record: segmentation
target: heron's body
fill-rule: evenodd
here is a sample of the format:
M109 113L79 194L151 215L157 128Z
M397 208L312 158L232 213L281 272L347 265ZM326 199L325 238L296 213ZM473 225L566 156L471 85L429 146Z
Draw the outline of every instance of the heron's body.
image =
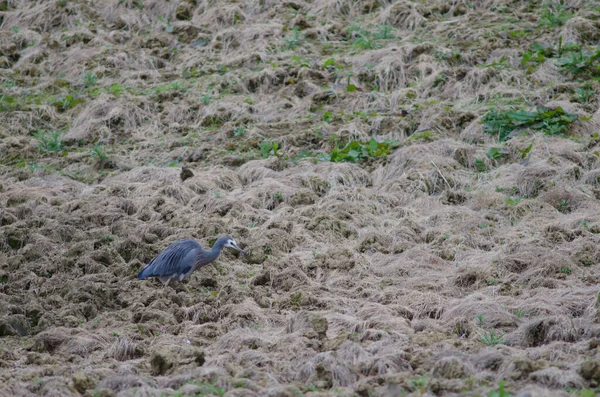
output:
M205 266L217 259L223 247L232 247L245 254L237 245L231 237L222 237L216 242L211 250L204 250L198 242L192 239L184 239L177 241L169 246L152 260L142 269L138 275L138 279L145 279L149 277L157 277L165 286L170 280L181 281L189 277L197 268Z

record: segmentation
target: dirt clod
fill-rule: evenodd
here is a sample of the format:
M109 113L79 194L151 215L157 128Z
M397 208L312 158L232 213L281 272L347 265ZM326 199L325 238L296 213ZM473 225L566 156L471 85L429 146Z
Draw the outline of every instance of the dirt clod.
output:
M172 353L166 350L160 350L152 353L150 359L150 363L153 375L157 376L161 375L165 375L168 371L172 369L174 365L174 358Z

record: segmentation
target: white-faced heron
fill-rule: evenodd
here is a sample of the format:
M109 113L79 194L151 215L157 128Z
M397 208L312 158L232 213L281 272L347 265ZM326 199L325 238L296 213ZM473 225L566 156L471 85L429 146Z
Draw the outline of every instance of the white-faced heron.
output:
M183 239L175 242L169 246L148 263L138 274L138 279L145 279L149 277L157 277L163 284L166 287L171 280L181 281L187 278L198 268L209 264L217 259L223 247L228 247L233 248L246 255L248 254L241 249L231 237L227 236L218 239L215 243L211 250L204 250L198 242L192 239Z

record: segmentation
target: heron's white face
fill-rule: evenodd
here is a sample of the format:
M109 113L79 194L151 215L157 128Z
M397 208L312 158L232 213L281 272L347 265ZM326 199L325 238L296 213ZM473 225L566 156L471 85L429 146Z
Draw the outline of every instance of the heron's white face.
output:
M241 249L233 239L229 239L225 244L224 246L227 247L232 248L246 255L247 255L247 253Z
M239 248L238 247L236 243L233 239L230 239L226 242L225 247L235 248Z

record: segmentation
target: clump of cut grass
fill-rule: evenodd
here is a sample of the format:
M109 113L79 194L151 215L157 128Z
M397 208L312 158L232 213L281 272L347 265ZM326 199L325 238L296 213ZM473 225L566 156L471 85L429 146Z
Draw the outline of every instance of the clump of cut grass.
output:
M529 129L543 132L548 135L562 135L568 133L570 124L579 119L578 115L574 114L568 113L560 107L551 109L540 106L534 111L514 110L502 111L492 109L485 114L482 120L484 124L483 130L492 135L497 135L500 142L506 141L511 138L515 130Z

